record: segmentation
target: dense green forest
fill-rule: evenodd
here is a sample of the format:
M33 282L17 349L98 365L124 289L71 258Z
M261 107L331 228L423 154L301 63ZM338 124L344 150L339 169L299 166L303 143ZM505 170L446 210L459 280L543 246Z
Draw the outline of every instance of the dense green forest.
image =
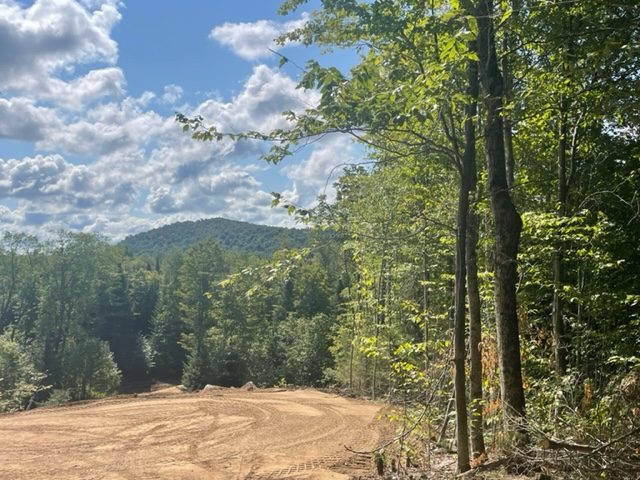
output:
M193 390L210 383L233 386L250 379L265 386L281 382L309 385L325 383L325 369L333 365L328 349L340 293L341 256L338 244L330 240L313 254L306 255L303 265L287 250L277 251L271 261L221 248L211 237L182 250L172 249L162 256L129 256L122 247L95 236L62 232L47 243L23 234L5 234L2 240L1 261L0 336L0 410L22 409L38 403L97 398L130 386L137 387L155 379L181 382ZM269 273L283 268L287 275Z
M302 229L297 229L265 226L219 218L213 218L175 223L126 237L120 244L125 247L127 252L134 255L161 255L174 248L184 249L207 238L214 238L222 248L269 257L278 249L287 248L300 248L306 246L308 239L307 232Z
M170 378L193 390L209 383L237 386L248 379L265 386L281 383L341 387L354 394L400 404L402 463L407 468L421 452L454 436L458 469L463 473L498 451L509 455L523 472L547 469L559 478L637 479L640 471L640 8L635 0L505 1L326 0L305 26L282 39L333 48L354 48L360 61L347 73L313 60L306 65L299 88L319 90L320 104L303 112L285 112L291 128L268 132L220 132L212 119L176 117L195 140L271 141L266 161L278 162L312 138L337 133L352 135L367 151L362 163L348 166L336 185L335 202L322 198L313 210L283 205L312 227L308 244L300 249L302 238L274 236L255 257L221 248L240 244L206 239L182 249L164 250L159 237L148 236L126 250L90 235L64 233L45 244L25 235L6 234L0 251L0 409L13 410L34 404L103 396L130 382ZM281 9L286 14L306 3L302 0L288 0Z

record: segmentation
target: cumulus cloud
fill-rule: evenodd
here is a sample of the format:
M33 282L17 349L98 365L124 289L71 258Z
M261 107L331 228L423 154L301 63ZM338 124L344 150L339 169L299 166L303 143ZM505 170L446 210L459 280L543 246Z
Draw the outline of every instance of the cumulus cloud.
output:
M3 205L0 205L0 224L5 228L10 225L15 225L20 221L20 217L17 212Z
M251 171L234 166L226 165L204 175L182 182L174 188L165 185L153 187L147 199L148 208L155 213L174 213L180 211L186 211L202 213L213 215L218 214L230 204L248 195L253 196L259 191L260 183L252 176Z
M297 89L294 81L289 77L276 70L261 65L255 67L239 93L227 102L217 99L207 100L186 113L190 115L202 115L206 123L216 125L221 131L236 132L251 129L263 131L288 126L281 113L285 110L300 110L317 101L317 94ZM257 159L263 146L250 142L238 142L227 140L210 143L195 142L188 136L184 134L174 125L167 125L159 143L150 153L146 167L150 170L145 177L155 182L150 187L161 185L176 185L182 182L191 182L199 177L209 175L213 165L222 165L231 158L247 157ZM168 209L178 209L161 196L157 201Z
M40 206L40 214L63 211L74 211L78 209L103 208L109 209L129 204L135 197L135 188L131 182L122 182L116 177L106 177L98 174L88 165L75 165L68 162L60 155L39 155L20 159L0 160L0 198L10 198L28 200L31 204Z
M107 95L116 96L124 95L125 78L121 69L112 67L92 70L84 76L65 82L55 78L49 79L48 88L38 93L41 99L54 101L57 105L72 109L78 110L84 108L91 102Z
M50 151L61 150L65 152L81 155L105 155L137 145L144 145L153 139L162 135L169 129L175 127L173 120L163 117L156 112L145 108L150 99L149 94L144 94L139 98L126 98L120 102L103 103L85 112L82 117L74 121L70 121L56 129L49 128L46 138L42 138L37 144L39 148Z
M208 174L182 182L173 186L161 185L152 188L147 198L146 207L151 213L162 216L162 224L179 221L220 216L244 221L280 225L291 225L291 220L282 210L271 208L271 195L263 189L261 182L253 176L257 168L252 165L241 167L231 164L223 164L211 169Z
M209 37L221 44L231 48L236 55L244 59L252 61L272 55L269 49L275 49L277 46L274 40L281 35L299 28L303 27L308 20L308 14L304 13L300 19L283 22L277 22L269 20L261 20L251 23L227 23L214 27L210 32Z
M63 69L72 70L76 64L91 62L104 62L113 66L117 59L117 44L110 36L111 29L121 18L118 8L119 4L113 1L93 2L93 11L74 0L36 0L31 6L23 6L15 1L0 1L0 69L4 73L0 77L0 90L35 95L50 99L64 99L69 87L58 75ZM108 71L84 77L82 86L93 98L119 89L116 71ZM99 91L101 85L105 90Z
M314 149L310 153L308 158L296 164L283 167L283 171L293 183L293 188L282 193L286 199L302 206L310 206L319 195L327 195L330 201L335 195L333 184L339 177L345 165L356 161L356 153L352 141L348 137L335 135L327 137Z
M179 101L184 93L183 88L175 84L171 84L164 87L164 93L162 97L162 101L167 104L172 105Z
M283 128L288 125L281 113L286 110L300 111L316 104L319 99L317 92L298 89L295 81L280 71L264 65L254 67L252 73L246 81L241 92L227 103L216 100L210 100L202 103L194 113L201 115L222 128L233 131L243 131L249 129L264 131L268 131L275 128Z
M7 99L0 98L0 138L34 141L42 140L46 135L46 132L51 129L60 128L62 124L54 110L46 107L42 107L35 105L34 101L28 98L22 97L16 97Z

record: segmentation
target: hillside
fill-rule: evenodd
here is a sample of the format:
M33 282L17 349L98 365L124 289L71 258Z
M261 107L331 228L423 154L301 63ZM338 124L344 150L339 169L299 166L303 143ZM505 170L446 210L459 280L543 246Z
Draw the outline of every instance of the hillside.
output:
M306 230L259 225L220 218L213 218L194 221L179 222L127 237L119 244L125 246L128 252L135 255L148 254L160 254L176 247L183 249L204 239L210 237L215 238L223 248L252 253L262 256L268 256L278 249L284 247L297 248L306 245L308 238Z

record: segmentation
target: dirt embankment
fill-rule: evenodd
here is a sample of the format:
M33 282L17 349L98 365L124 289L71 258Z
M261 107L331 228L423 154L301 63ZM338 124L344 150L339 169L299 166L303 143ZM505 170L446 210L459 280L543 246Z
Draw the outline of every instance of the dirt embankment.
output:
M120 480L161 479L181 480L232 479L300 479L331 480L346 479L371 471L370 463L345 451L344 444L361 451L371 449L379 441L379 429L375 419L382 406L310 390L212 390L196 394L182 393L174 387L149 394L117 398L58 408L45 408L23 413L0 416L0 479L24 480L49 479L91 479Z

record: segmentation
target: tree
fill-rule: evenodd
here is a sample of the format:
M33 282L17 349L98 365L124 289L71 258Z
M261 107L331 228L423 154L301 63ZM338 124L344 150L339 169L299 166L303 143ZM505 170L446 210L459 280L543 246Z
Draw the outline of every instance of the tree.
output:
M71 339L67 346L68 351L64 357L62 368L62 379L59 386L62 390L67 391L71 400L77 400L91 398L100 398L108 394L115 392L120 385L121 379L121 373L114 359L114 354L110 351L108 343L95 338L78 336Z
M180 307L178 278L183 256L176 250L164 257L162 269L163 271L158 300L151 321L151 328L150 343L154 353L154 373L160 378L176 380L180 379L185 358L185 351L180 341L182 335L186 328Z
M489 181L489 194L493 215L495 251L495 301L501 389L505 419L510 424L513 417L525 417L525 401L522 378L519 331L516 296L517 274L517 256L522 226L522 221L509 193L506 171L502 110L503 87L496 49L493 1L489 0L479 0L473 13L477 17L478 33L478 70L484 98L485 116L484 131Z
M9 332L5 332L0 338L0 412L19 410L26 408L35 400L36 395L51 388L43 383L46 375L36 369L34 362L29 353L29 345L22 345L11 339Z
M210 329L215 326L215 320L213 314L213 304L219 298L220 290L216 285L215 280L219 280L228 272L220 248L214 240L210 239L201 242L191 247L185 252L179 274L179 282L180 308L187 330L183 337L182 342L187 354L187 359L184 367L182 381L185 386L194 389L201 388L208 383L214 383L217 373L212 366L212 356L214 352L208 336Z
M139 380L145 378L148 372L149 365L144 353L141 338L141 333L136 325L129 295L128 279L120 264L113 276L105 286L105 293L104 304L100 306L100 321L99 338L107 341L112 352L116 363L122 372L125 381Z

